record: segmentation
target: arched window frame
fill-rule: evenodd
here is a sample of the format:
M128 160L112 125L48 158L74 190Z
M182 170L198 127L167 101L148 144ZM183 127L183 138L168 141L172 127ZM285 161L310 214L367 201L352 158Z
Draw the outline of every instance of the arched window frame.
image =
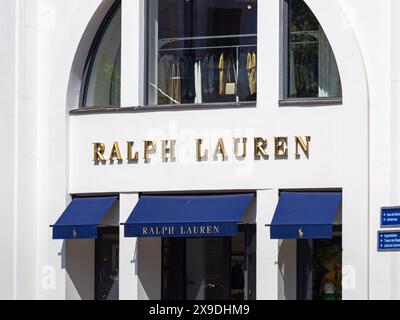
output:
M290 12L289 4L290 0L281 0L280 17L280 63L280 95L279 106L309 106L316 105L320 106L325 105L342 105L343 102L342 95L338 97L318 97L290 98L289 94L290 62L289 52L290 22ZM339 78L341 83L340 71L339 69Z
M89 88L90 78L93 70L93 66L100 46L103 38L114 17L117 12L121 7L121 0L115 0L111 7L106 14L99 27L92 42L91 46L88 53L84 68L82 79L83 79L80 92L79 103L79 108L92 107L120 107L120 103L114 106L106 105L108 106L88 106L86 105L88 86Z

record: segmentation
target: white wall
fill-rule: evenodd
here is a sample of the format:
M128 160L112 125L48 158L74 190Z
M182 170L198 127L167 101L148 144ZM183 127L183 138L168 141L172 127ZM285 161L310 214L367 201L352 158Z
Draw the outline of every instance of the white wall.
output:
M95 296L95 240L65 240L63 249L64 259L63 266L66 271L66 278L65 299L70 300L93 300Z
M65 298L65 275L62 241L52 241L49 225L55 222L69 201L68 192L127 192L177 190L209 190L343 187L344 261L350 273L355 269L355 283L344 291L344 298L400 298L400 286L396 274L400 261L396 253L376 253L376 236L380 206L395 205L399 203L398 132L397 90L399 75L396 56L398 52L398 1L348 0L306 0L322 24L335 52L342 78L344 101L343 107L279 108L277 104L279 96L279 10L278 1L259 1L259 10L264 18L259 20L259 81L259 95L256 109L196 111L67 116L64 105L73 106L67 98L70 75L76 51L89 22L102 0L70 1L48 0L3 0L0 4L1 33L6 45L0 49L0 67L9 76L0 81L1 95L3 99L0 121L0 129L9 157L2 159L0 191L6 201L0 202L0 215L2 223L0 269L5 270L0 277L0 298ZM261 135L271 138L275 135L312 135L311 159L255 161L195 163L194 158L195 150L193 138L226 137L227 148L234 135L251 137ZM151 164L94 166L91 161L93 141L104 141L109 146L114 140L122 143L128 139L140 140L177 138L181 148L180 160L189 154L190 158L185 163L162 164L159 155ZM143 3L125 0L124 5L134 9L123 15L123 33L126 40L140 30ZM140 88L140 73L136 73L133 80L129 74L124 74L122 100L127 105L139 105L144 97L130 87ZM129 70L134 70L143 58L139 46L123 46L123 61ZM270 289L259 294L272 299L279 293ZM269 276L278 270L268 264ZM152 296L143 289L138 297ZM134 20L139 27L129 32ZM157 242L144 244L158 248ZM272 254L266 258L270 264L274 258ZM263 206L270 208L272 202L266 201ZM130 53L135 58L133 63L129 62ZM269 199L275 196L264 194Z
M16 116L18 87L17 82L18 77L17 72L18 55L17 40L17 29L16 10L18 9L14 0L0 2L0 36L3 42L0 52L0 68L7 77L2 77L0 81L0 91L2 94L3 105L0 118L0 137L7 137L2 140L4 144L4 150L7 150L8 157L1 160L0 175L2 178L0 182L0 192L3 200L8 199L10 200L0 202L0 217L3 226L6 226L0 234L0 249L2 253L0 256L0 268L2 271L0 275L0 299L11 299L15 298L15 291L14 282L16 270L16 264L15 259L17 254L16 249L16 207L17 203L16 198L17 144L17 121Z

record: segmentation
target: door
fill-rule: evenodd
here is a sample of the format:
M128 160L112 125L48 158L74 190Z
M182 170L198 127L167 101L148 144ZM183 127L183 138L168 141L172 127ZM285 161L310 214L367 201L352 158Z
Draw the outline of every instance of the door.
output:
M119 300L119 227L108 227L106 228L99 228L98 235L98 239L96 239L95 248L96 261L95 266L95 300Z

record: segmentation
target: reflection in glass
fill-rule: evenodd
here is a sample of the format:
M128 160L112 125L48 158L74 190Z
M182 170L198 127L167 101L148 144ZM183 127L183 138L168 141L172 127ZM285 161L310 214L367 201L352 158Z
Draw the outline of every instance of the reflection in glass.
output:
M288 0L289 6L289 93L289 98L341 97L342 93L340 77L335 57L328 40L322 28L314 15L303 0Z
M149 25L148 44L149 50L148 73L148 104L153 105L228 102L255 101L257 88L257 0L238 0L234 1L222 0L149 0Z
M96 300L119 300L119 227L109 227L107 228L99 228L99 236L96 242L96 259L95 274Z
M254 300L256 296L256 225L239 225L239 235L232 237L194 238L163 238L162 243L162 300Z
M342 279L342 241L341 236L336 236L332 239L298 240L298 298L301 300L342 300L342 289L341 285Z
M102 36L92 61L88 65L88 73L83 104L85 106L93 106L97 107L104 106L120 106L120 92L121 70L121 7L119 7L108 24L103 35Z

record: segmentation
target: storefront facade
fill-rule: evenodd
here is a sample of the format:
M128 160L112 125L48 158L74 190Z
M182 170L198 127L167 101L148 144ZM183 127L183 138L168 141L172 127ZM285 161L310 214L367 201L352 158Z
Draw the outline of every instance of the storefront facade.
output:
M13 181L13 191L8 190L14 219L5 220L13 247L6 250L4 265L13 276L4 278L2 297L48 299L237 299L353 299L400 298L395 272L398 258L396 252L376 252L380 207L397 205L396 127L392 124L395 118L396 61L385 54L397 48L395 16L400 10L393 2L355 1L211 1L128 1L95 0L76 2L34 1L9 7L16 12L37 12L33 21L11 20L23 36L13 47L24 66L30 63L25 51L38 52L36 64L14 80L18 118L11 111L9 123L17 166L7 171L4 182ZM25 78L37 81L30 91L19 83ZM372 28L368 22L374 11L380 23ZM26 43L33 29L36 41Z

